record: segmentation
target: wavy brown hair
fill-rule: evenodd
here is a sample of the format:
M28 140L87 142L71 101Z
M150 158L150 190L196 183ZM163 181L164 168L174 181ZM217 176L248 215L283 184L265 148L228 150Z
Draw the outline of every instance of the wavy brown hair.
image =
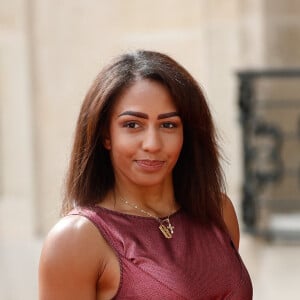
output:
M184 143L179 158L173 172L174 191L176 200L187 213L205 222L211 221L223 227L222 214L222 192L224 188L224 182L219 160L219 152L216 140L216 135L212 117L207 102L199 85L187 70L167 55L157 52L141 50L124 54L116 58L99 73L89 90L83 102L77 123L75 138L66 181L66 192L61 213L66 214L75 206L89 206L101 202L110 190L114 188L115 178L108 150L103 146L103 141L107 137L111 113L116 99L124 89L131 87L137 80L147 79L156 81L164 85L169 91L177 108L183 124Z

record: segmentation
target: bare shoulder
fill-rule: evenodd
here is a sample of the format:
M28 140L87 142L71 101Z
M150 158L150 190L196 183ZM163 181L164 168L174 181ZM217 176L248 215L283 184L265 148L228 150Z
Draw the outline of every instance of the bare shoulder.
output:
M105 260L105 242L94 225L84 217L80 216L68 216L61 219L51 230L45 240L40 258L39 273L39 279L40 299L95 299L95 283L102 271Z
M85 251L89 249L89 255L96 247L101 247L102 241L101 237L95 226L87 219L84 217L76 215L68 216L63 218L51 229L46 238L44 244L42 254L46 254L50 260L54 255L56 259L60 256L63 256L67 254L68 257L73 254L76 254L77 258L85 259L87 252ZM92 249L88 246L93 246Z
M58 221L48 234L45 240L43 249L42 254L46 253L50 258L54 255L56 256L61 255L65 255L70 256L73 254L77 254L79 259L82 255L83 260L86 256L88 250L90 255L94 248L95 249L101 247L104 241L96 228L89 220L84 217L76 215L67 216ZM92 245L94 247L88 247Z
M229 233L234 244L237 250L239 248L240 234L238 221L234 206L233 205L231 200L224 194L222 204L223 218L226 225Z

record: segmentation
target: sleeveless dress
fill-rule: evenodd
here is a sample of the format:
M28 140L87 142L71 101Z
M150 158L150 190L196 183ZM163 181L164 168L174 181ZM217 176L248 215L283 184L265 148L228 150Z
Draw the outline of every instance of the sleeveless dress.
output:
M192 219L181 209L169 217L172 224L175 228L172 239L166 239L158 228L159 224L156 219L126 214L96 206L91 208L81 208L73 210L70 214L75 215L81 215L89 219L98 229L107 242L115 252L119 259L121 271L120 285L114 299L189 300L219 300L224 299L229 300L252 300L252 284L248 273L228 234L225 233L214 226L206 226Z

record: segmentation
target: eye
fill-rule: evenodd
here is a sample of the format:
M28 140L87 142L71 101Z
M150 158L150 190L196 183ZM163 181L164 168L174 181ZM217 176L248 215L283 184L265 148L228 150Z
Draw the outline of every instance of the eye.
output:
M138 123L133 121L129 121L129 122L124 123L123 127L128 128L135 129L140 127Z
M161 127L169 129L176 128L177 126L177 124L173 122L165 122L161 124Z

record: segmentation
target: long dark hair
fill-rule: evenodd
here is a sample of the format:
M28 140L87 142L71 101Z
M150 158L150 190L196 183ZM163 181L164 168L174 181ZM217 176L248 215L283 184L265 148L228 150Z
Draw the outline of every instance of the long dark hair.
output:
M115 180L109 154L102 143L107 136L111 113L117 96L125 89L132 85L138 80L147 79L158 81L169 90L180 115L183 124L184 136L183 147L173 173L174 192L176 200L187 213L205 222L212 221L223 227L222 214L222 202L224 183L219 160L219 152L216 140L216 134L211 114L203 93L198 84L188 71L167 55L151 51L140 50L121 55L115 59L99 73L88 92L82 105L78 120L66 183L66 191L62 210L63 214L67 214L74 205L84 206L93 205L100 202L114 186Z

